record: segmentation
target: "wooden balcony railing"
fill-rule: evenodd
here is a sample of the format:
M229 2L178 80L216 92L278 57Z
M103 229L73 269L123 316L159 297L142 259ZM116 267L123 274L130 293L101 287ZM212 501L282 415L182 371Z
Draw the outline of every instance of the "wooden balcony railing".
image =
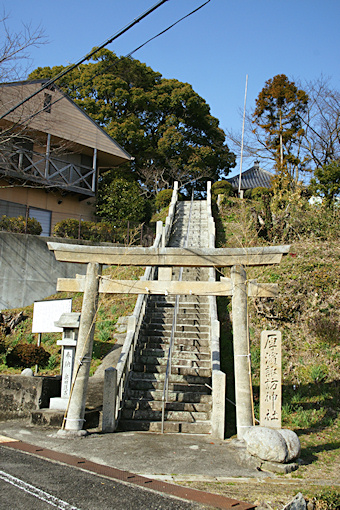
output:
M93 168L63 160L52 156L22 149L12 149L14 150L0 149L0 174L37 183L47 187L55 187L87 195L94 196L95 192L96 178L96 170Z

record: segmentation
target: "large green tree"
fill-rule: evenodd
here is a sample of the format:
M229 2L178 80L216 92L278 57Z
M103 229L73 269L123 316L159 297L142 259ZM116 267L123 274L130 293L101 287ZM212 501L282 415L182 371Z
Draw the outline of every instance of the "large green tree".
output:
M296 86L294 82L289 81L286 75L280 74L266 81L265 85L259 94L256 100L256 105L253 115L254 133L262 146L271 156L275 163L276 170L280 173L285 173L297 182L299 175L299 171L304 170L304 166L307 161L301 154L302 142L304 134L304 130L302 126L302 116L306 111L308 100L307 94Z
M321 197L325 206L330 208L334 207L335 203L335 199L340 196L340 161L333 161L328 164L314 170L314 177L311 181L310 186L310 190L315 194Z
M127 220L142 223L146 218L147 212L147 201L142 197L140 186L130 175L124 175L120 170L112 170L111 172L107 172L102 176L97 194L96 207L97 216L106 220L115 222L122 220Z
M131 166L132 172L141 183L143 190L152 195L163 189L171 188L175 179L188 190L194 181L196 190L204 189L206 179L216 180L228 174L231 167L235 166L235 155L230 152L225 140L225 135L217 119L212 116L208 104L192 89L191 85L172 79L164 79L161 75L137 60L125 57L118 57L108 50L100 50L90 62L82 65L63 77L57 84L67 93L101 126L127 150L135 159ZM30 78L49 78L54 76L64 68L60 66L51 68L39 68L31 74Z

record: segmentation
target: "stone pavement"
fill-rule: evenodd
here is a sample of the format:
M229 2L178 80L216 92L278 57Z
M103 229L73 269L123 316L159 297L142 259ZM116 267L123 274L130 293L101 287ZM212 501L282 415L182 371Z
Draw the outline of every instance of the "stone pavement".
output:
M15 421L0 422L0 436L8 437L43 448L80 457L99 464L161 480L174 481L187 480L226 481L234 479L242 479L263 480L274 475L257 470L256 463L251 461L244 447L239 445L237 441L225 441L215 440L208 436L199 435L169 434L155 434L136 432L131 432L104 434L90 431L89 435L84 437L63 437L57 436L57 429L51 429L30 426L27 421L19 420Z

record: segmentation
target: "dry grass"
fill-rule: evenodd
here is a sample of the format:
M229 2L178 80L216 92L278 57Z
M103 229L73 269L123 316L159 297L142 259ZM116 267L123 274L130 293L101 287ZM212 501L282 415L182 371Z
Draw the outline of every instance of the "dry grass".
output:
M249 314L255 410L257 416L259 399L260 335L262 330L275 329L282 331L283 385L283 427L293 429L299 436L302 448L301 457L302 463L298 471L290 475L280 476L274 481L248 483L195 485L199 488L223 493L234 498L252 502L262 502L264 508L280 509L291 500L297 492L301 492L310 500L324 490L331 500L336 501L332 491L339 493L340 485L340 386L339 379L340 357L340 223L327 222L319 210L314 214L307 206L296 219L292 214L289 221L293 227L284 239L276 238L274 244L291 244L290 254L277 266L255 267L246 267L248 279L256 278L261 282L278 284L280 293L277 299L249 299ZM239 247L271 244L256 233L249 208L259 205L230 198L216 218L218 233L218 246ZM232 359L232 339L230 333L230 305L226 300L219 305L222 335L222 350L224 369L229 374L233 372ZM322 503L320 497L315 508L333 508L330 502ZM235 427L228 423L229 434L235 433ZM227 269L224 276L229 276Z

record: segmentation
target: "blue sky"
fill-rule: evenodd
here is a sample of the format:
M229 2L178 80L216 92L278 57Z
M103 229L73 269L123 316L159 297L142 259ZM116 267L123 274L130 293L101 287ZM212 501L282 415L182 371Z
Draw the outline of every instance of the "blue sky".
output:
M133 56L168 78L174 78L191 84L196 92L202 96L210 106L212 114L220 120L220 126L225 130L241 131L246 75L248 74L247 106L254 106L255 99L267 80L278 74L286 74L290 79L306 81L317 79L321 75L328 77L333 88L340 90L339 45L340 0L211 0L201 10L137 52ZM41 0L0 0L1 9L10 17L7 23L11 31L20 31L22 22L43 28L49 41L45 46L31 49L32 69L42 66L66 65L77 61L95 46L102 43L158 1L156 0L60 0L54 3ZM168 0L164 5L108 47L119 55L124 55L204 2L204 0ZM244 161L244 171L253 161ZM233 173L237 173L238 165Z

